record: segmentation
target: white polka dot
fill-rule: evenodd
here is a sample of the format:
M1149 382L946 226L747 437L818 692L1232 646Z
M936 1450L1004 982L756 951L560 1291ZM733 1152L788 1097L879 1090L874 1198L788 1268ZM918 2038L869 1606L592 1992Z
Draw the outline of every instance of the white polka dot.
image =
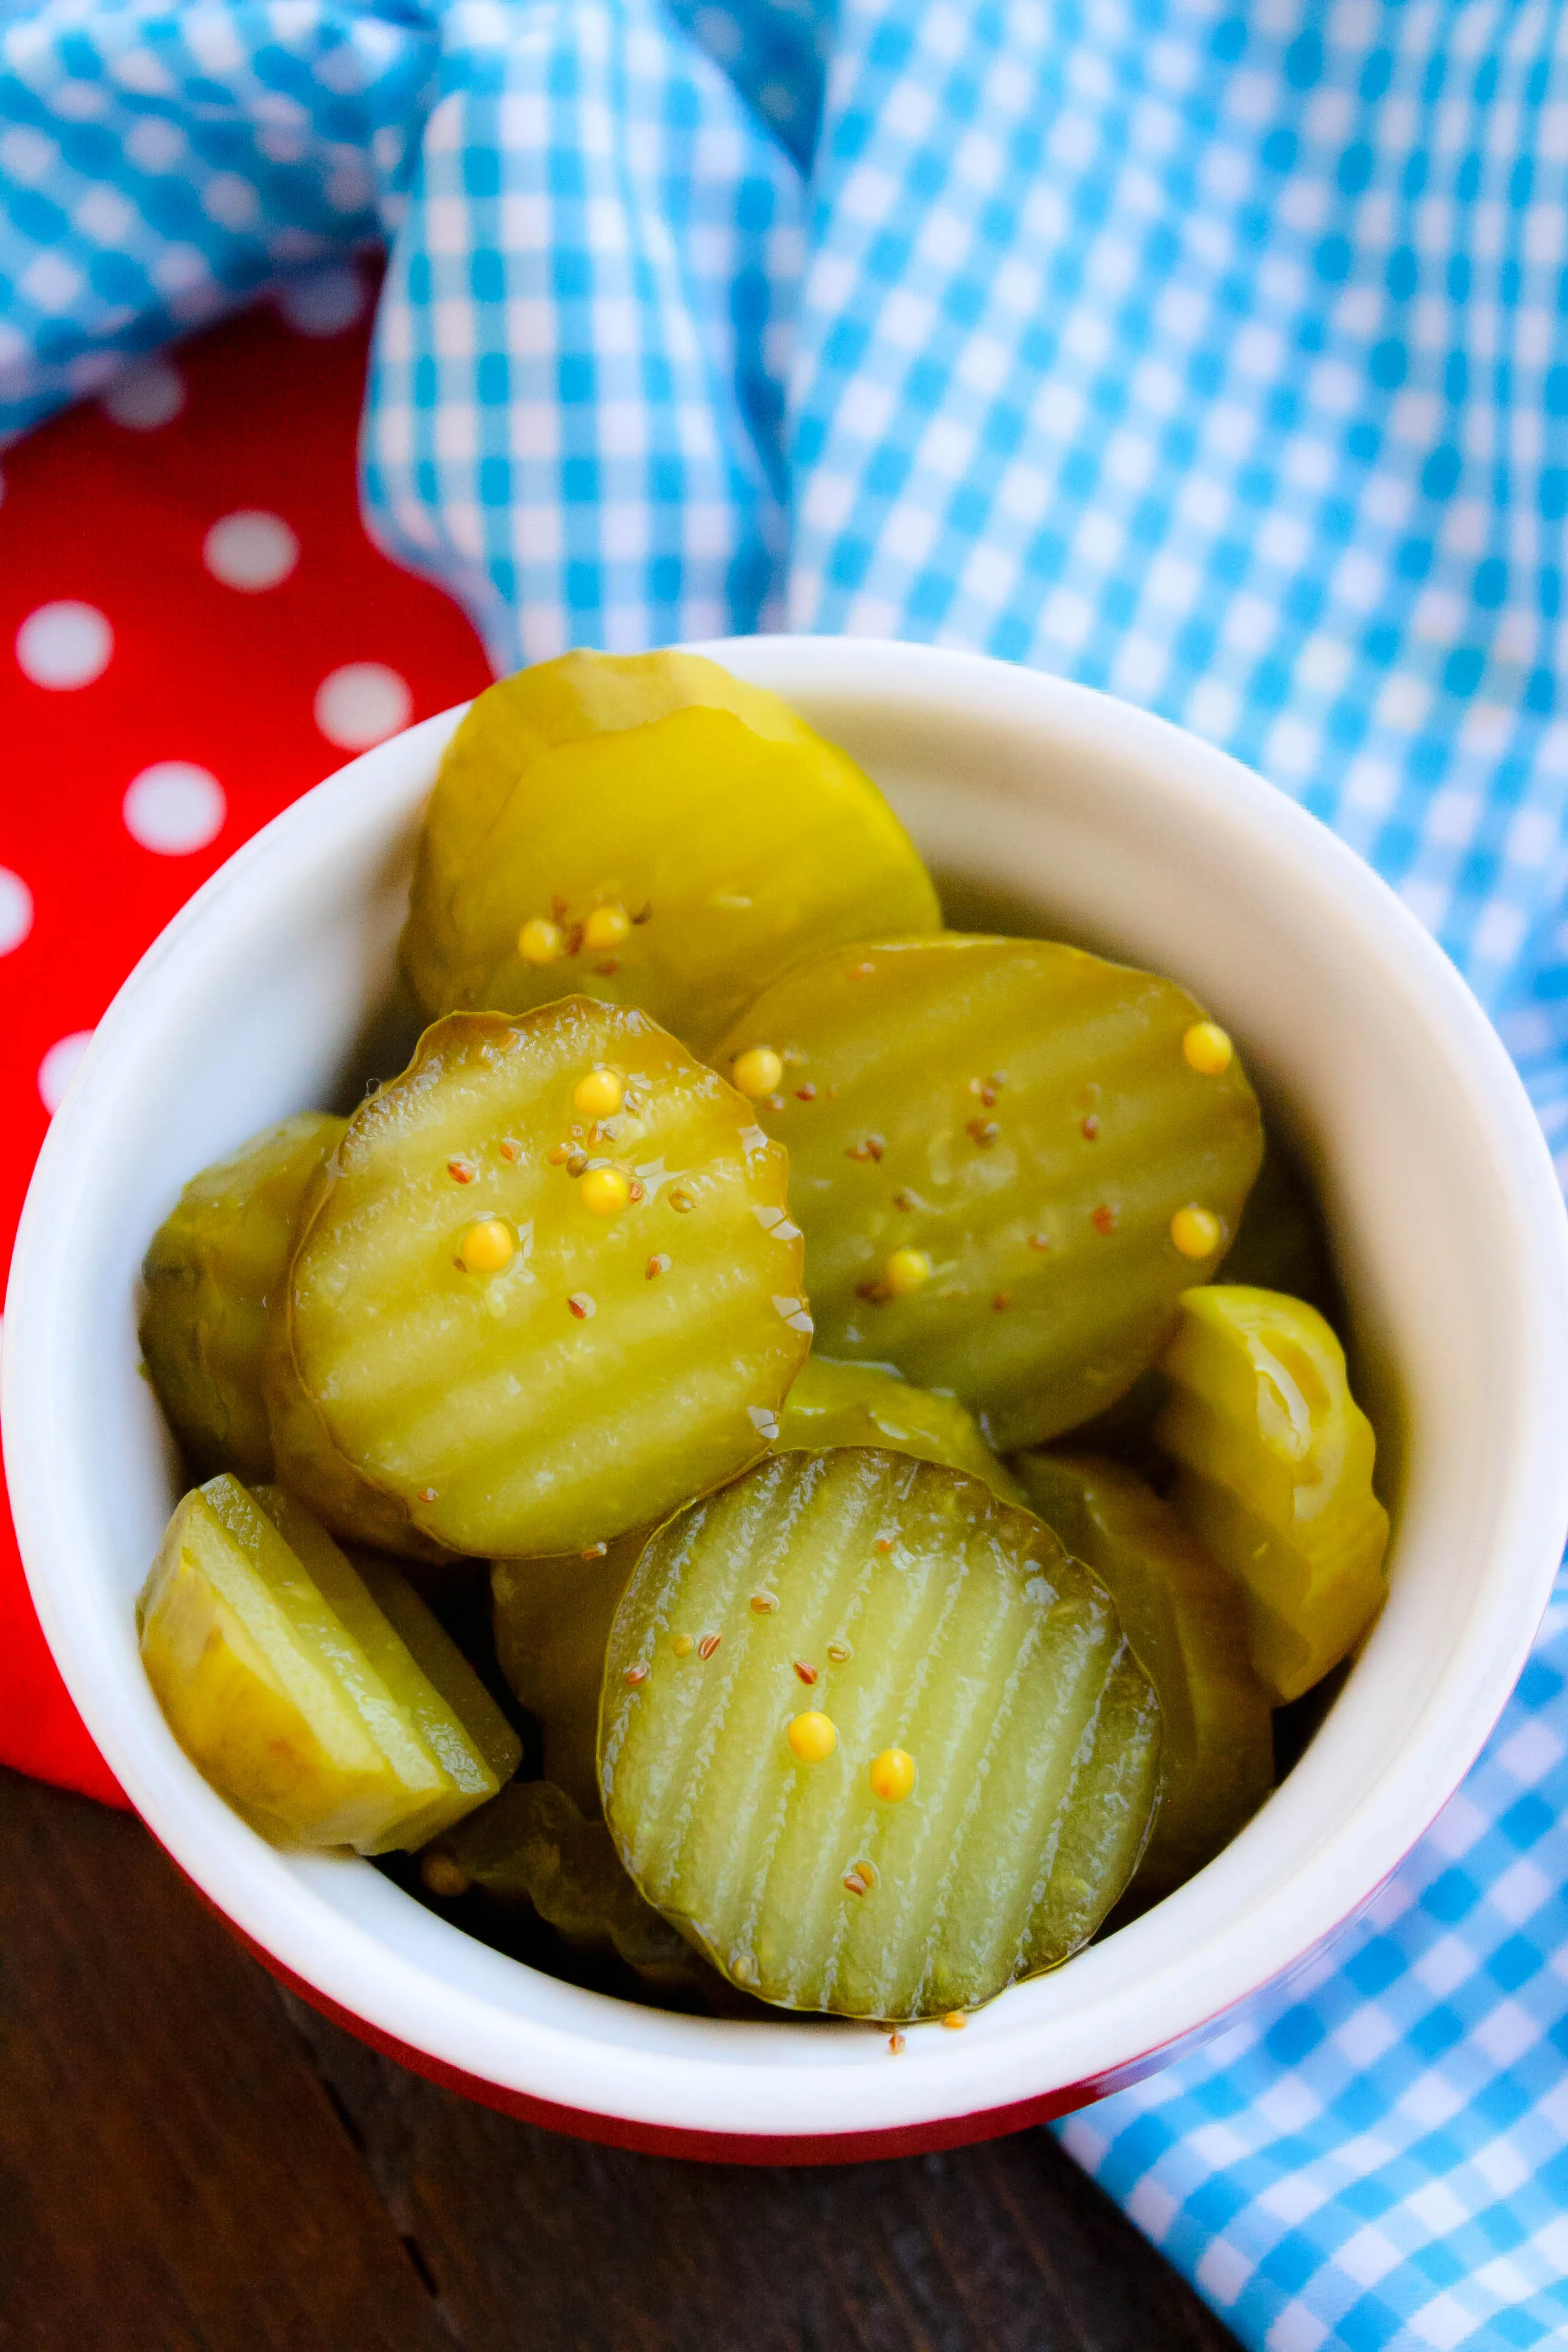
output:
M278 307L287 323L300 333L314 338L327 338L343 331L357 322L365 308L365 287L357 270L345 265L321 268L287 282L277 296Z
M149 359L121 374L103 394L100 404L112 421L132 431L152 431L172 421L183 409L186 397L185 384L177 368L163 357Z
M75 601L64 600L39 606L22 623L16 639L16 656L26 676L37 686L53 689L69 689L89 685L103 672L113 651L113 633L104 614L93 606Z
M412 710L412 696L405 680L393 669L375 663L355 663L336 669L321 682L314 699L314 715L318 727L331 743L345 750L363 751L386 739L408 724Z
M11 869L0 867L0 955L9 953L24 942L30 933L34 918L34 903L31 892L25 881Z
M186 855L209 844L220 831L226 814L226 800L221 784L208 771L193 763L174 761L156 763L141 772L129 786L122 800L122 819L135 841L152 852L170 856Z
M246 593L258 593L276 586L290 573L298 562L300 549L296 535L286 520L268 511L237 510L214 523L205 538L203 554L207 570L224 584Z
M53 1116L92 1036L90 1029L69 1034L58 1040L44 1055L37 1072L38 1090L46 1108Z

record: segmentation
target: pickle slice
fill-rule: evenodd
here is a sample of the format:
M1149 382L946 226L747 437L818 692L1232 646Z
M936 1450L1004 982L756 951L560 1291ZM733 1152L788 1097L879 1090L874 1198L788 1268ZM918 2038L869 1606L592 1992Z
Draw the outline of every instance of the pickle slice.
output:
M518 1018L456 1013L428 1030L408 1070L365 1103L353 1118L302 1228L287 1289L293 1366L331 1444L363 1475L405 1504L415 1526L452 1550L512 1557L584 1549L645 1523L747 1465L774 1435L779 1407L810 1340L798 1230L785 1214L785 1155L755 1126L752 1105L639 1013L571 997Z
M1033 1507L1072 1554L1094 1570L1110 1590L1130 1643L1152 1680L1160 1703L1164 1735L1160 1806L1134 1886L1152 1896L1171 1891L1211 1860L1257 1811L1274 1784L1271 1706L1249 1660L1247 1603L1242 1591L1142 1479L1118 1465L1087 1456L1031 1454L1018 1458L1018 1472Z
M505 1903L527 1902L566 1944L581 1951L612 1951L651 1986L663 1991L698 1987L709 1971L690 1945L637 1892L602 1822L585 1820L566 1791L548 1780L516 1783L467 1819L426 1857L426 1881L433 1892L451 1897L472 1885Z
M604 1558L586 1562L576 1556L543 1559L496 1560L490 1571L496 1653L507 1684L541 1726L544 1778L559 1785L586 1816L600 1812L596 1748L600 1696L606 1644L616 1607L647 1538L641 1529L610 1545Z
M878 1446L959 1469L982 1480L1003 1501L1029 1508L1025 1491L985 1444L971 1414L954 1399L915 1387L889 1367L868 1363L847 1363L818 1357L814 1351L804 1365L786 1399L773 1451L824 1451L845 1446Z
M1169 1390L1155 1426L1158 1441L1181 1467L1173 1498L1185 1523L1248 1594L1253 1660L1261 1681L1281 1705L1300 1696L1351 1651L1375 1618L1385 1594L1383 1570L1389 1517L1372 1489L1376 1444L1371 1424L1350 1392L1343 1350L1326 1321L1311 1306L1278 1292L1227 1284L1184 1293L1177 1332L1161 1361Z
M162 1407L193 1468L203 1474L227 1467L247 1479L266 1478L273 1470L273 1444L260 1390L268 1298L285 1274L302 1197L344 1130L344 1119L308 1112L270 1127L192 1179L152 1242L143 1263L145 1298L140 1323L141 1349Z
M416 1846L497 1792L500 1779L460 1717L422 1671L330 1538L285 1496L268 1499L310 1556L307 1564L268 1511L226 1473L182 1498L137 1605L142 1656L151 1682L174 1734L209 1782L266 1834L313 1846L350 1845L364 1854Z
M892 1362L911 1382L956 1394L998 1453L1041 1442L1100 1412L1127 1389L1172 1333L1180 1292L1217 1266L1260 1160L1258 1107L1227 1041L1177 983L1056 944L951 936L837 950L795 968L763 992L718 1049L719 1067L762 1045L783 1061L782 1086L758 1107L761 1122L790 1150L792 1209L806 1234L806 1274L820 1348L830 1357Z
M710 1044L764 981L805 953L877 931L935 931L941 920L933 887L907 836L868 777L768 691L742 683L703 657L669 652L626 657L579 651L501 681L479 696L449 746L426 819L402 952L405 973L432 1014L465 1008L522 1011L571 992L643 1009L693 1045Z
M1065 1958L1092 1934L1136 1868L1156 1797L1160 1748L1159 1704L1122 1633L1109 1591L1035 1517L1005 1506L964 1474L877 1448L779 1454L664 1526L646 1548L616 1617L606 1660L601 1722L601 1780L608 1825L637 1884L739 1987L779 2006L895 2021L962 2011Z
M521 1742L473 1668L408 1580L391 1561L363 1550L350 1559L299 1499L275 1485L256 1487L255 1498L420 1733L459 1785L477 1789L476 1802L489 1793L474 1775L480 1767L500 1786L510 1780L521 1759Z

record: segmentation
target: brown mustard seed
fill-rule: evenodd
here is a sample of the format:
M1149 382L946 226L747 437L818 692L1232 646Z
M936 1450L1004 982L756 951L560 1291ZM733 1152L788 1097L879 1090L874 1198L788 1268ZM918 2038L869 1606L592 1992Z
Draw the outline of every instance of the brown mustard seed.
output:
M698 1643L698 1654L704 1663L710 1660L721 1643L721 1634L718 1633L711 1633L703 1636Z
M687 1213L691 1210L694 1204L690 1196L679 1188L672 1188L668 1197L671 1209L679 1213Z
M647 1678L649 1668L646 1664L637 1664L626 1669L623 1679L627 1686L637 1687Z
M771 1592L761 1591L751 1595L750 1605L752 1613L763 1615L776 1612L780 1605L777 1597Z
M901 1213L910 1213L915 1205L911 1195L905 1190L901 1190L893 1196L893 1206Z
M585 1172L589 1165L589 1160L586 1154L579 1150L572 1153L565 1161L566 1171L572 1178L578 1178Z
M990 1149L996 1143L1000 1133L998 1123L992 1119L976 1118L969 1121L966 1126L966 1132L973 1142L982 1149Z
M966 2015L961 2011L953 2011L946 2013L942 2020L942 2026L949 2030L962 2030L966 2027L968 2021Z
M1048 1251L1052 1245L1048 1236L1035 1232L1027 1237L1027 1246L1032 1250L1038 1252Z
M815 1685L818 1679L818 1668L803 1660L796 1659L793 1661L794 1672L801 1682L808 1686Z
M628 1183L627 1199L633 1204L639 1204L646 1197L646 1188L640 1180L633 1179Z
M672 1263L668 1255L664 1253L654 1253L647 1260L645 1271L646 1279L652 1280L668 1272Z
M586 1293L577 1293L568 1297L566 1303L568 1310L574 1318L580 1321L589 1319L596 1312L594 1299Z
M511 1139L501 1139L498 1147L500 1156L509 1162L515 1163L521 1159L522 1147L521 1143Z
M605 1541L600 1540L584 1549L581 1555L584 1561L603 1558L607 1553L608 1546Z
M619 960L610 956L598 962L595 968L596 975L607 977L614 976L619 970Z
M465 1185L472 1181L475 1173L472 1164L464 1160L453 1158L447 1162L447 1174L454 1182Z
M547 1155L547 1163L552 1166L561 1166L573 1157L573 1147L567 1143L562 1143L552 1148Z
M1097 1139L1100 1133L1100 1120L1094 1114L1089 1114L1080 1121L1080 1131L1084 1139L1090 1141Z
M630 917L631 923L635 926L641 926L650 919L653 909L650 902L645 904L640 909L633 912Z
M1006 1310L1010 1305L1010 1294L1005 1291L998 1291L993 1295L992 1303L994 1311L1001 1312Z
M889 1553L894 1547L894 1538L884 1536L875 1539L874 1549L879 1553Z
M844 1874L841 1883L846 1890L858 1896L863 1896L868 1891L867 1883L855 1869Z
M795 1089L796 1098L803 1102L808 1103L816 1100L817 1089L814 1084L807 1083Z
M907 2046L906 2038L901 2031L896 2030L889 2035L889 2047L890 2053L896 2056L904 2053Z
M843 1641L837 1640L829 1642L826 1645L826 1654L829 1659L836 1663L847 1662L852 1655L850 1645Z
M423 1503L429 1504L438 1499L438 1491L433 1487L427 1486L419 1491L417 1499Z
M1117 1211L1110 1204L1101 1204L1091 1213L1089 1221L1097 1232L1103 1235L1109 1235L1115 1231L1117 1221Z

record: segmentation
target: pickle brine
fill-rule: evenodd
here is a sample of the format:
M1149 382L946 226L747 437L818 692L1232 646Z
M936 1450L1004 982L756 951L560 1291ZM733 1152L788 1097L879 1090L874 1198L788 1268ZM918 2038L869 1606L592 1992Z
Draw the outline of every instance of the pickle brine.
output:
M820 1349L829 1357L891 1362L912 1382L957 1395L997 1452L1041 1442L1100 1412L1127 1389L1171 1335L1182 1290L1218 1267L1262 1153L1258 1107L1227 1038L1177 983L1058 944L952 936L834 950L796 967L759 995L717 1051L721 1069L766 1054L778 1080L757 1105L760 1122L790 1150L792 1210L806 1234L806 1276Z
M779 1454L661 1528L643 1551L612 1626L603 1690L600 1755L605 1820L641 1890L742 1990L784 2007L893 2021L962 2011L1066 1958L1093 1933L1136 1867L1156 1797L1160 1746L1159 1705L1122 1633L1109 1591L1039 1522L963 1474L880 1449Z
M593 1549L743 1469L776 1434L778 1411L810 1341L798 1230L785 1210L785 1156L757 1127L752 1104L639 1013L570 997L521 1016L455 1013L427 1031L411 1066L356 1111L307 1213L286 1291L293 1368L331 1444L357 1472L405 1505L415 1528L454 1550L509 1558Z

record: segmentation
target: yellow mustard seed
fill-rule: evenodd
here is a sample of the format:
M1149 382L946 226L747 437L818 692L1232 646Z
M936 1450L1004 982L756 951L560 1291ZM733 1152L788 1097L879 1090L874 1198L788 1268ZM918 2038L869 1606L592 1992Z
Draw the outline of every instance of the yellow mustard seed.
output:
M559 959L563 951L563 934L558 925L547 919L534 918L524 923L518 935L518 950L524 961L540 966L548 964Z
M632 927L631 919L622 904L615 902L595 907L585 919L583 928L583 945L591 950L602 951L617 947L626 939Z
M473 1275L493 1275L501 1271L510 1264L516 1252L516 1242L510 1228L499 1217L479 1220L466 1230L459 1249L459 1260L465 1270Z
M1193 1024L1184 1033L1182 1043L1184 1058L1193 1069L1204 1075L1221 1075L1227 1069L1233 1058L1233 1043L1227 1033L1215 1022L1205 1020Z
M817 1764L834 1754L837 1745L837 1733L832 1720L823 1712L812 1710L795 1717L788 1727L787 1738L791 1751L799 1761Z
M925 1253L910 1246L894 1250L889 1256L884 1266L883 1280L887 1289L895 1297L909 1296L920 1289L931 1276L931 1261Z
M624 1082L616 1072L605 1068L595 1068L580 1079L574 1092L574 1107L582 1116L593 1119L600 1119L615 1116L622 1107L624 1097Z
M1223 1227L1220 1219L1212 1212L1195 1203L1191 1203L1174 1213L1170 1224L1170 1237L1177 1250L1188 1259L1200 1260L1211 1255L1219 1248L1223 1236Z
M452 1855L437 1851L426 1852L421 1862L420 1875L426 1891L438 1899L454 1900L468 1891L471 1881Z
M684 1658L691 1654L696 1645L691 1636L687 1633L679 1633L671 1639L671 1650L677 1657Z
M741 1053L733 1061L731 1076L736 1088L752 1099L761 1099L773 1093L782 1080L784 1066L781 1056L767 1045L755 1045Z
M605 1166L588 1170L581 1178L579 1190L583 1204L593 1213L602 1216L614 1215L627 1207L630 1196L629 1181L621 1171L612 1166Z
M900 1801L910 1793L915 1784L916 1769L914 1759L902 1748L891 1748L881 1752L871 1763L868 1777L873 1794L883 1802L893 1803Z

